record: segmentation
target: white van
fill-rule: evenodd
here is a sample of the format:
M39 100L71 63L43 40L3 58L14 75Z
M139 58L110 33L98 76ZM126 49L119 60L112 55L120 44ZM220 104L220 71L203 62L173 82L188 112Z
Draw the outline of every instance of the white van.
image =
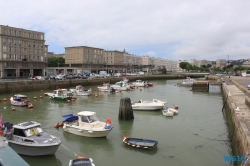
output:
M101 71L99 72L100 76L105 77L107 76L107 72L105 71Z

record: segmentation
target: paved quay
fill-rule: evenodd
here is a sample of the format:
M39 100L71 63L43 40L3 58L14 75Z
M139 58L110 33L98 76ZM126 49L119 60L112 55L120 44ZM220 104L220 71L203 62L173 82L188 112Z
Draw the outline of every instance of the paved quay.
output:
M250 100L249 98L250 94L250 90L247 89L247 85L250 84L250 77L225 76L221 77L221 78L223 82L222 87L224 99L224 102L226 102L228 107L225 107L224 113L226 114L229 128L229 133L232 145L232 148L234 155L244 156L244 162L240 163L245 166L246 166L250 165L250 110L249 108L250 104Z

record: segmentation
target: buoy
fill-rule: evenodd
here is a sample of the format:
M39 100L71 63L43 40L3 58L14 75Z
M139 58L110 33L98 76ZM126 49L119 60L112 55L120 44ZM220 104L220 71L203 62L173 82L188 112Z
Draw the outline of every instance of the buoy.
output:
M40 98L43 98L43 96L40 96Z
M3 133L2 129L1 131L0 129L0 135L4 134Z
M29 103L28 108L33 108L33 106L34 105L30 104Z
M71 103L71 100L67 100L68 103Z
M37 99L36 95L34 98L35 99Z
M141 87L140 90L141 91L142 91Z
M54 128L58 128L59 126L58 122L57 124L54 125Z
M98 97L98 95L99 94L95 93L95 97Z
M43 92L43 90L40 91Z
M73 101L75 101L74 97L72 100Z
M12 107L12 111L15 111L17 109L14 107Z
M177 109L178 109L178 105L175 105L174 103L174 108Z
M3 101L6 101L6 98L4 98Z

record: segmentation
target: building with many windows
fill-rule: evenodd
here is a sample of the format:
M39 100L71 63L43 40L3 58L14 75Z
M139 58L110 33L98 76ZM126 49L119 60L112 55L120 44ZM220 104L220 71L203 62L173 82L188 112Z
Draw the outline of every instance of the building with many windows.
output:
M86 73L98 73L98 71L103 69L104 65L103 58L103 49L91 47L83 46L75 46L71 47L65 47L65 64L68 64L69 66L70 67L77 68L77 73L83 74Z
M3 78L24 77L28 77L30 75L39 75L44 76L44 69L46 65L46 59L47 61L46 52L48 51L48 47L45 43L45 37L44 33L40 32L34 31L18 28L8 26L0 25L0 77Z

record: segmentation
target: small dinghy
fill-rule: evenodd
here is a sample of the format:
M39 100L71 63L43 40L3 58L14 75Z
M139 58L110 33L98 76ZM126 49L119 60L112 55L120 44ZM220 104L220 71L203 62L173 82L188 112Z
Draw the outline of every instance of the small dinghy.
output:
M135 138L130 138L123 136L123 143L127 145L131 146L135 148L146 149L152 150L153 149L157 146L158 142L159 141L145 139Z
M173 113L167 109L166 110L162 110L163 115L167 117L173 117L174 113Z
M69 165L70 166L95 166L95 164L94 164L92 159L90 158L78 158L76 159L70 160Z
M179 114L178 113L178 110L171 108L166 109L171 112L175 115Z

